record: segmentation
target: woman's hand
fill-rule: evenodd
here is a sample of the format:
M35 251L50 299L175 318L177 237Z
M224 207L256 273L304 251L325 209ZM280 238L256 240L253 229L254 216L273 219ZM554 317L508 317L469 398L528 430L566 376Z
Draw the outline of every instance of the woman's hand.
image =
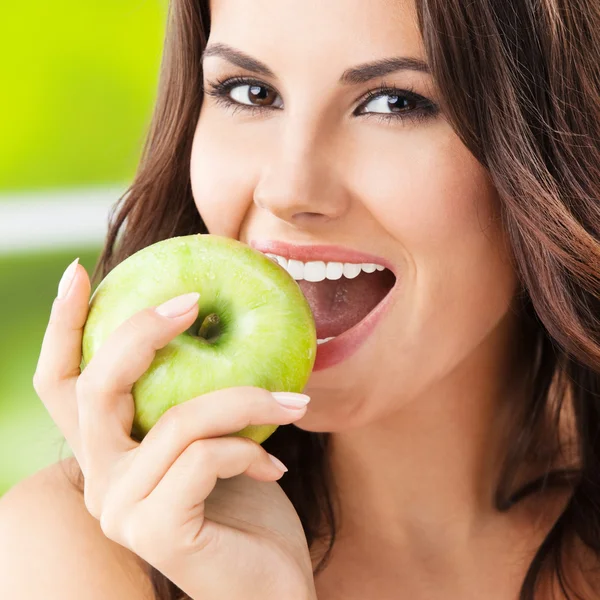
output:
M304 416L307 407L291 408L283 406L301 397L294 394L275 395L263 389L250 387L231 388L199 396L167 410L140 444L130 437L134 409L131 386L148 369L157 351L192 324L198 313L197 297L187 295L135 314L110 335L81 374L80 370L82 332L87 316L91 285L85 269L76 262L65 273L54 302L34 378L34 388L68 442L85 476L84 500L88 511L98 520L105 535L135 553L163 573L191 597L199 600L308 599L315 598L311 561L302 527L296 512L276 481L284 472L260 445L244 437L226 436L252 424L289 424Z

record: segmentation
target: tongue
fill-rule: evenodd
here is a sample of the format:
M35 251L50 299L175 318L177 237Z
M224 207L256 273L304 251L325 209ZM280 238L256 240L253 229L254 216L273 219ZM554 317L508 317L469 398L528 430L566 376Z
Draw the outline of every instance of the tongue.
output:
M315 321L318 339L337 336L349 329L363 319L384 297L394 284L395 279L390 270L376 271L372 273L361 272L356 278L350 279L343 277L337 281L325 280L318 282L298 281L299 286L307 299L311 308Z

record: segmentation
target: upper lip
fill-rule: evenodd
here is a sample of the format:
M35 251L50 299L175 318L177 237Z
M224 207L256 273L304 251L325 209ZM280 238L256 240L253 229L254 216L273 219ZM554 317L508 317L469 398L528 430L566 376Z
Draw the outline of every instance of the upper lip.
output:
M295 259L303 262L314 261L332 262L367 263L379 264L387 268L395 274L395 269L389 260L382 257L345 247L333 245L300 245L292 244L278 240L250 240L247 244L251 247L264 253L270 253L278 255L288 259Z

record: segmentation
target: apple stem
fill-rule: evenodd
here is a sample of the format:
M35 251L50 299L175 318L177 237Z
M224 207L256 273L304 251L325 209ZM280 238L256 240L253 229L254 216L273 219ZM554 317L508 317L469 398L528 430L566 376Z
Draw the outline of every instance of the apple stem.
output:
M220 324L220 320L219 316L215 313L211 313L205 317L198 331L198 336L207 340L212 336L209 335L212 329Z

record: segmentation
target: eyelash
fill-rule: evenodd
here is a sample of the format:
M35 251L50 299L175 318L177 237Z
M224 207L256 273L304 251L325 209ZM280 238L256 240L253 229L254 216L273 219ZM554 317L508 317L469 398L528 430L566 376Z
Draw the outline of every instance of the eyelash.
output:
M366 116L385 123L404 121L419 122L434 116L439 112L439 107L419 94L416 94L412 88L404 89L393 88L384 82L379 86L367 92L359 108L367 104L374 98L387 95L405 98L414 103L419 107L406 112L385 114L372 112L358 114L357 116ZM250 111L251 115L267 110L275 110L279 109L266 106L253 106L240 103L230 98L229 93L233 88L244 85L263 87L271 91L275 91L271 87L257 80L238 76L208 83L209 88L204 91L209 96L214 97L217 103L233 109L233 115L237 110Z

